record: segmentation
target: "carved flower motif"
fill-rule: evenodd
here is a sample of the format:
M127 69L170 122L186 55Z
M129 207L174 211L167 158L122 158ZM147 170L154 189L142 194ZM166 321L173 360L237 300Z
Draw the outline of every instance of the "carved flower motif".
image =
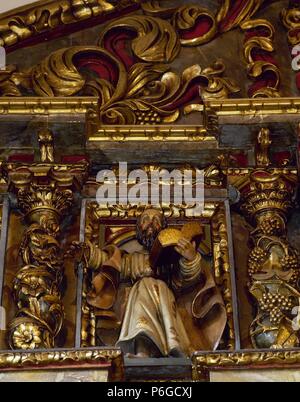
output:
M47 286L43 278L39 278L35 276L29 276L23 278L21 290L21 294L30 296L34 297L38 297L46 291L47 291ZM16 289L18 289L17 283L16 285Z
M23 323L16 327L14 333L13 337L14 345L17 349L36 349L41 346L42 342L42 335L40 330L38 326L34 324L30 323Z

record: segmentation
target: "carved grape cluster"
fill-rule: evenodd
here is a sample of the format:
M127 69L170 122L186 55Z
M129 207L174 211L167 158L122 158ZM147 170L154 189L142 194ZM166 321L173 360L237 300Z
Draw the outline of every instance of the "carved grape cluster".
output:
M289 278L289 282L292 286L296 286L299 280L300 273L299 268L299 258L297 254L293 254L295 255L288 255L284 256L281 260L281 265L283 270L286 271L292 271L292 275L290 279Z
M276 235L280 235L282 231L282 224L281 219L275 216L273 217L264 219L260 224L259 226L262 231L264 235L272 236Z
M150 110L144 111L136 111L135 113L137 117L138 124L145 125L153 125L158 124L162 122L162 120L158 113L151 109Z
M255 247L250 253L249 255L248 262L248 272L250 277L251 277L255 274L260 271L262 263L266 260L267 256L267 252L263 249L259 247Z
M281 265L282 267L285 271L290 270L297 270L298 268L298 256L294 255L285 255L281 260Z
M283 317L285 311L291 311L293 307L293 303L291 297L277 293L276 294L268 293L263 293L262 298L258 300L261 310L269 313L270 317L270 322L274 325L278 325Z

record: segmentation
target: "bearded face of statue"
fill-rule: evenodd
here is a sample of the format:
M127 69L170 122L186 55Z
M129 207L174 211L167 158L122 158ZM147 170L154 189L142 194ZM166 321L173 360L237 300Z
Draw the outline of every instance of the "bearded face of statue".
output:
M153 209L148 209L142 214L138 220L137 225L137 239L146 249L150 251L156 238L160 231L166 227L166 221L163 215L160 211Z

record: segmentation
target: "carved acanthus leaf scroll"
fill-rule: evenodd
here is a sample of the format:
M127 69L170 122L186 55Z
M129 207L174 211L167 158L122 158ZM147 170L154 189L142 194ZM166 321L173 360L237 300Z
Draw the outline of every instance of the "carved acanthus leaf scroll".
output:
M260 19L255 20L250 20L241 24L241 28L246 32L246 36L244 46L244 57L247 63L247 71L248 75L254 82L249 88L248 93L250 97L280 97L279 87L280 83L280 71L272 54L275 50L274 43L274 35L275 31L273 25L266 20Z
M198 4L189 4L179 7L167 7L168 1L151 0L141 4L142 8L147 15L158 16L162 18L168 18L178 33L182 46L197 46L209 42L221 34L231 30L239 26L244 22L249 20L260 8L265 2L265 0L222 0L220 8L215 14L210 10Z
M190 4L179 7L170 7L167 0L162 1L152 0L144 2L143 0L120 0L116 1L108 0L49 0L30 4L15 12L4 13L0 21L0 45L7 47L15 45L41 34L48 34L57 30L62 26L66 27L71 24L79 23L97 18L115 16L117 12L127 13L141 7L146 14L171 19L174 27L179 30L181 43L185 45L197 45L205 43L211 40L218 34L229 31L254 15L267 0L222 0L220 7L216 14L198 4Z
M68 1L62 0L49 0L46 2L41 0L36 4L31 4L19 10L14 14L8 13L4 13L0 20L0 45L7 47L35 36L39 34L52 31L61 26L65 26L93 18L112 14L126 9L139 4L141 0L124 0L120 1L100 0L72 0Z
M100 35L99 45L101 48L105 48L105 41L110 39L109 38L110 31L123 29L130 38L130 32L134 32L133 38L131 44L133 54L143 61L157 63L161 62L168 63L172 61L177 57L180 50L180 41L178 35L169 22L162 19L148 16L138 15L140 16L125 17L120 19L116 22L112 22ZM112 46L116 45L112 42L111 41Z
M296 84L299 91L300 89L300 74L299 70L300 70L299 62L300 58L299 54L300 44L300 6L299 2L290 2L289 9L283 9L281 15L282 21L285 27L288 31L287 35L288 37L288 42L290 46L292 58L293 58L292 63L292 69L296 74Z
M296 2L294 6L288 9L283 9L281 15L283 24L288 30L288 40L291 45L296 45L300 43L300 11L299 4L297 7Z
M97 96L99 100L99 123L120 125L129 124L152 124L171 123L177 120L182 112L187 114L199 108L205 98L227 98L230 94L240 91L234 81L223 76L226 67L220 59L207 69L197 65L186 68L181 75L172 71L168 64L178 56L181 46L178 34L169 22L156 17L140 16L125 17L108 25L100 35L99 46L76 46L59 50L51 54L39 63L26 71L18 71L11 69L0 82L0 90L3 96L20 96L29 92L42 97L63 97L79 95Z
M154 15L169 19L178 33L182 46L197 46L211 41L221 34L229 31L237 27L247 31L244 47L244 55L247 62L247 70L249 77L255 82L249 89L249 97L276 97L280 96L278 89L280 81L280 76L279 69L276 62L271 54L274 50L274 29L272 25L269 21L260 19L251 19L265 2L264 0L253 1L243 0L237 1L223 0L220 9L215 15L210 11L198 5L186 5L178 8L174 7L167 8L165 2L161 2L154 0L142 4L143 11L149 15Z

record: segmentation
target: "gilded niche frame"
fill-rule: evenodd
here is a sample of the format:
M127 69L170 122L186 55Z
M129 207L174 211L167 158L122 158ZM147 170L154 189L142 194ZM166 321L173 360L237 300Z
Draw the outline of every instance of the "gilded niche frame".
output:
M237 307L234 273L234 264L232 250L231 230L229 204L225 198L206 200L203 213L199 215L191 216L191 210L182 205L159 205L165 217L173 220L178 219L179 224L194 219L198 220L205 225L209 225L210 229L211 258L213 271L217 286L221 289L227 313L226 338L226 350L234 350L239 347L240 342L239 337ZM105 221L109 221L110 223L114 220L119 223L124 220L124 227L128 221L132 224L144 209L147 205L130 205L126 206L118 205L114 206L100 205L92 199L85 199L84 204L81 225L81 240L89 241L95 245L99 245L100 239L101 225L105 225ZM80 324L80 347L96 347L96 318L93 309L88 306L86 299L88 284L87 273L81 265L79 275L82 279L82 284L78 284L82 289L81 311ZM77 342L79 338L79 328L77 323Z
M197 352L192 358L194 380L203 380L210 371L228 369L289 368L300 367L300 356L297 350L268 351L262 350L240 350L237 331L238 321L236 319L235 333L236 341L229 351L222 351L214 353ZM298 121L300 108L300 98L278 98L274 99L234 99L205 101L203 113L215 118L215 128L219 122L242 122L259 121L264 122L286 120ZM58 115L81 115L82 119L86 119L88 125L89 121L93 122L93 115L88 112L97 108L97 97L78 97L74 98L0 98L0 117L9 117L29 115L37 116L42 119ZM26 368L34 367L39 368L51 366L52 363L65 361L72 352L68 351L61 355L61 349L49 352L33 353L0 352L1 370L20 370L23 366L23 362L26 362ZM141 132L146 142L158 142L162 139L149 135L148 129L152 131L157 127L150 127L122 126L124 138L120 139L120 127L102 126L100 132L86 131L88 143L92 140L99 144L103 140L113 142L126 141L127 137L131 135L133 129ZM231 234L226 239L226 225L221 225L216 232L220 241L215 243L215 250L220 256L218 262L222 268L227 267L227 278L232 278L233 261L232 248L228 247L228 241L231 245ZM230 214L225 195L223 194L223 200L206 203L206 219L211 219L220 206L226 216ZM228 177L233 176L243 178L251 173L253 167L236 169L228 167L223 169L223 174ZM129 212L125 210L111 210L104 208L101 213L103 218L116 215L127 218ZM187 141L183 126L173 126L165 125L164 129L179 135L181 141ZM210 142L217 148L217 139L202 132L204 138L211 139L202 143L206 148ZM81 337L81 327L79 329L75 347L79 349L84 337ZM91 348L83 343L84 349L83 356L88 358ZM6 192L6 180L1 176L2 192ZM197 136L189 136L189 141L198 141ZM84 225L81 234L81 240L84 240ZM189 130L198 130L194 126L190 126ZM275 173L283 169L273 168ZM134 214L137 209L133 208L130 213ZM44 364L39 363L42 355ZM231 307L228 303L228 308L234 307L234 302ZM87 219L84 214L82 220ZM225 229L221 235L221 229ZM80 318L83 313L79 312ZM87 198L84 202L88 202Z

